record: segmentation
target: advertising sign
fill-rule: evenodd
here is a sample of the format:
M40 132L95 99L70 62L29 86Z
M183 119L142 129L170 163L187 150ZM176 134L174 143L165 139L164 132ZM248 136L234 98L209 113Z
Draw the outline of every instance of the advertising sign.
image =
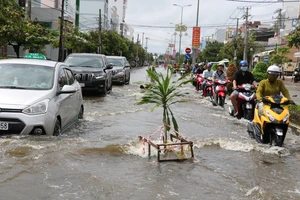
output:
M199 48L200 46L200 27L193 27L192 43L192 47L195 48Z

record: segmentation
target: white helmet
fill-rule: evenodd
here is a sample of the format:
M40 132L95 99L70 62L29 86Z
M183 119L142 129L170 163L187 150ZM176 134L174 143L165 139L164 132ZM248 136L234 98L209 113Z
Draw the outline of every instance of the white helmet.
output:
M280 73L280 68L276 65L272 65L268 67L267 72L269 74L275 75L279 75Z

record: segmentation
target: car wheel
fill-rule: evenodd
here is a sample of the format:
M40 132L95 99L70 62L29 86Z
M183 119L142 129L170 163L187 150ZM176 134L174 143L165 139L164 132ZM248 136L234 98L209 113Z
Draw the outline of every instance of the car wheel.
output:
M107 80L104 86L103 91L100 93L104 96L108 95L107 94L107 90L108 92L107 87Z
M56 119L55 125L54 128L53 136L57 136L61 135L61 124L59 119Z
M130 74L129 76L125 84L129 84L130 82Z
M79 112L78 117L78 119L83 119L84 111L84 109L83 105L82 105Z

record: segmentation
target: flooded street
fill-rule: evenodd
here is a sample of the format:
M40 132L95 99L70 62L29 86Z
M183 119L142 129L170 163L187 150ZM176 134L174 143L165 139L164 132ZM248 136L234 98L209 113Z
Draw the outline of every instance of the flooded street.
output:
M186 85L181 89L189 92L186 103L176 104L173 109L178 121L181 134L194 142L195 159L190 161L157 163L156 156L148 158L147 153L143 151L143 144L139 142L138 135L147 136L156 131L162 124L161 109L157 109L153 112L149 111L154 105L134 105L141 97L139 86L146 81L146 68L131 70L131 84L123 86L114 86L112 92L105 97L85 94L84 100L85 109L84 118L75 126L59 137L7 136L0 137L0 187L1 199L13 200L24 199L63 200L80 199L84 200L105 199L129 199L133 200L150 199L189 199L222 200L227 199L238 200L257 199L268 200L283 199L296 200L300 199L300 132L295 129L289 129L284 147L271 147L257 143L248 137L246 130L247 121L234 119L227 113L227 108L213 107L207 99L203 99L199 93L195 91L191 84Z

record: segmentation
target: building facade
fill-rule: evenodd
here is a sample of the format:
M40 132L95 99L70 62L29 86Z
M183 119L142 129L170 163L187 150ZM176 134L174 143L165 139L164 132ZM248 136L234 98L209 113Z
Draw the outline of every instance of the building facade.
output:
M215 35L215 40L219 42L224 43L226 36L226 29L216 29L216 31L214 35Z

